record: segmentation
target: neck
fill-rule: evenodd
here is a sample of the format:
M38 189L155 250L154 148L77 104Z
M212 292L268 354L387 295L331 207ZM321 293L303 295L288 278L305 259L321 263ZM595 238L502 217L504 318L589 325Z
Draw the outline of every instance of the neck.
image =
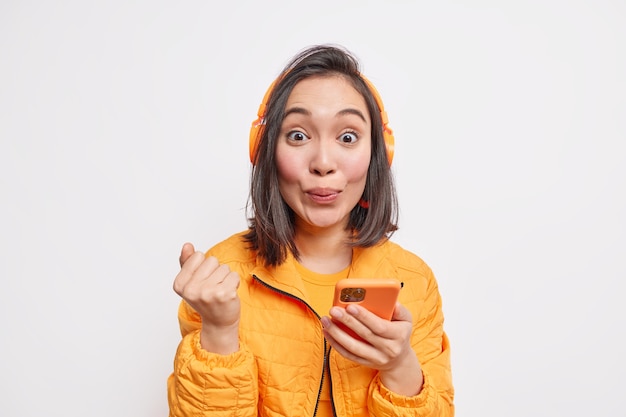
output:
M338 272L346 268L351 263L352 257L352 248L347 244L349 233L342 228L322 229L313 229L305 227L296 227L296 234L295 239L296 245L300 254L300 262L305 268L318 273L328 274Z

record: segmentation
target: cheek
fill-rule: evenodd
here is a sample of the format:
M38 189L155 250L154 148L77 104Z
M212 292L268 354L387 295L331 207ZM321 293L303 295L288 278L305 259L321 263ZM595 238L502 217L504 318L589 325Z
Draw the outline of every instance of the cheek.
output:
M278 154L277 156L276 163L278 175L279 183L284 184L296 183L298 179L298 172L300 172L294 160L287 157L281 158Z
M358 158L351 161L346 161L345 171L347 174L347 178L348 182L353 183L365 183L367 177L370 161L369 157L367 158Z

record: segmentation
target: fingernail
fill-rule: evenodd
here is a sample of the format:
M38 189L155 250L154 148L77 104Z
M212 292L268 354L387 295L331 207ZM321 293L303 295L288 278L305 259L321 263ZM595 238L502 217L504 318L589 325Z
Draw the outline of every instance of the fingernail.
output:
M329 312L332 317L338 319L342 317L343 315L342 309L337 307L332 307Z

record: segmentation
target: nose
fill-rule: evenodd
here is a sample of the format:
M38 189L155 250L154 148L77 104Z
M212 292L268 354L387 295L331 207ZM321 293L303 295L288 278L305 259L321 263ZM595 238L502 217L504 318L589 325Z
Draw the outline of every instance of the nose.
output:
M317 141L316 146L312 147L312 153L310 161L310 172L317 175L322 176L328 175L334 173L336 170L337 157L334 151L334 146L335 142L334 139L322 139Z

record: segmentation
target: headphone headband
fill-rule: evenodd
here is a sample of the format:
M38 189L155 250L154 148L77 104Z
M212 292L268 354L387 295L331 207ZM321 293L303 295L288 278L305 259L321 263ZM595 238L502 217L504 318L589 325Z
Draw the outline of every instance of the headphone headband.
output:
M249 139L249 151L250 161L254 164L254 158L258 148L265 122L266 109L269 98L273 91L275 86L280 78L279 77L271 83L265 94L257 112L257 118L252 122ZM382 123L383 136L385 144L387 157L390 166L393 160L395 140L392 129L388 126L388 117L383 105L380 95L372 83L366 77L361 74L362 79L371 92L375 100L380 112Z

